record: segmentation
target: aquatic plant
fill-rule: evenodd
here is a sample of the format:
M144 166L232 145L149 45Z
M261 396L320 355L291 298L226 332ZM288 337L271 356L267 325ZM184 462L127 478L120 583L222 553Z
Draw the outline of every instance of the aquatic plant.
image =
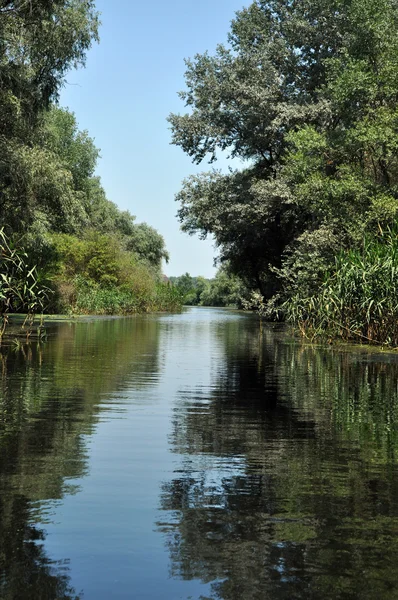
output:
M26 317L22 325L22 329L28 337L31 334L35 315L43 312L48 303L52 293L50 289L40 283L40 279L36 266L30 267L27 254L20 248L14 246L1 227L0 232L0 341L3 336L9 322L9 313L25 313Z
M367 343L374 343L398 347L398 300L396 292L398 285L398 232L391 229L381 230L377 238L366 238L361 248L341 251L336 258L334 268L326 272L323 283L317 293L302 298L298 293L282 305L286 312L287 319L297 327L305 337L312 338L327 336Z

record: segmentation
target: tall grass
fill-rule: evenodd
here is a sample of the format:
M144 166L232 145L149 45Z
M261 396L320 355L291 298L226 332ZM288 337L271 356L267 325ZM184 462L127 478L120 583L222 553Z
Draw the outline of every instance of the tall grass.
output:
M0 341L6 331L9 320L9 314L13 312L21 312L26 313L26 318L22 325L22 331L27 337L31 334L35 315L43 312L48 305L52 291L41 283L36 266L31 267L27 255L22 248L15 247L11 240L6 235L2 227L0 233Z
M367 343L373 343L398 347L398 231L387 230L375 238L365 238L362 248L343 251L336 258L334 268L325 274L324 282L316 294L302 298L299 293L284 304L288 321L292 322L301 332L306 337L313 339L320 336Z

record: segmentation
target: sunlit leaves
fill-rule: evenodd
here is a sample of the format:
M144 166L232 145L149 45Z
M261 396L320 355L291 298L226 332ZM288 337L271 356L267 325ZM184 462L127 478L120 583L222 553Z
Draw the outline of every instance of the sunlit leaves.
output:
M207 157L214 160L220 150L247 161L241 172L203 174L186 180L176 199L182 204L179 213L182 228L190 233L213 234L220 249L221 260L227 260L236 273L244 274L248 284L269 298L276 292L286 299L294 289L305 298L311 284L316 295L324 270L331 266L340 248L357 248L364 236L374 235L379 224L383 227L394 223L397 213L398 181L398 124L396 107L398 98L398 7L392 0L304 0L300 2L285 0L255 0L249 7L238 12L231 26L228 46L219 46L214 56L202 54L187 62L186 89L181 95L186 104L187 114L170 116L174 141L198 163Z

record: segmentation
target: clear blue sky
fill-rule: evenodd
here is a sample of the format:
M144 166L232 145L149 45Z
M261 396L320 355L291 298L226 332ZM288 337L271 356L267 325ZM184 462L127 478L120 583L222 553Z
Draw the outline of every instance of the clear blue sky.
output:
M163 269L167 275L178 275L187 271L194 275L210 277L214 274L213 261L215 251L210 241L202 241L181 232L176 215L178 206L174 199L183 178L194 172L210 169L206 162L197 168L179 148L170 145L170 133L166 119L170 112L184 112L184 107L176 93L184 87L184 59L207 50L213 52L217 44L226 40L229 24L236 11L249 4L249 0L157 0L140 2L132 0L97 0L97 8L102 13L101 42L90 50L85 69L70 73L67 78L68 83L62 91L60 103L75 112L80 128L87 129L101 151L101 158L97 169L109 199L136 216L138 222L145 221L154 227L164 236L172 261ZM219 166L226 167L226 159Z

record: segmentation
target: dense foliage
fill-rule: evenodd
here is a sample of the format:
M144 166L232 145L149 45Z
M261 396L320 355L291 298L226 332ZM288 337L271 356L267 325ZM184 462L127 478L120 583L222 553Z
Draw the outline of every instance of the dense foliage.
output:
M398 5L391 0L255 0L249 7L237 13L232 23L227 46L220 45L213 56L206 53L187 61L186 90L180 94L190 112L170 117L173 139L197 164L207 158L213 163L223 150L244 161L244 168L224 173L214 170L187 178L177 198L180 203L179 215L184 231L214 236L219 247L221 259L272 307L288 314L291 298L315 298L330 270L335 274L351 250L359 252L364 242L396 222L398 207L398 111ZM374 303L379 299L374 295L368 301ZM394 252L389 258L396 265ZM359 290L358 295L366 296L365 290Z
M173 286L181 295L183 303L186 305L242 308L245 301L248 302L248 290L246 286L238 276L231 274L225 266L220 268L213 279L206 279L202 277L191 277L188 272L179 277L171 277L170 280Z
M386 344L398 347L398 333L396 325L398 318L398 304L396 293L398 282L398 235L388 232L376 239L365 240L363 247L343 251L337 255L333 268L328 271L317 295L304 296L297 293L286 303L289 319L303 330L304 335L316 336L321 332L326 333L332 338L338 336L344 339L354 338L368 343L379 340Z
M169 258L162 236L148 224L136 224L135 219L128 211L123 212L108 199L95 170L99 152L88 132L79 130L74 114L56 105L60 89L70 68L84 65L86 53L93 41L98 40L99 19L92 0L38 0L33 3L22 0L2 0L0 4L0 216L5 238L22 250L29 268L37 267L38 280L55 291L50 309L57 311L100 312L128 312L176 306L177 295L161 282L161 263ZM23 309L13 301L16 310Z

